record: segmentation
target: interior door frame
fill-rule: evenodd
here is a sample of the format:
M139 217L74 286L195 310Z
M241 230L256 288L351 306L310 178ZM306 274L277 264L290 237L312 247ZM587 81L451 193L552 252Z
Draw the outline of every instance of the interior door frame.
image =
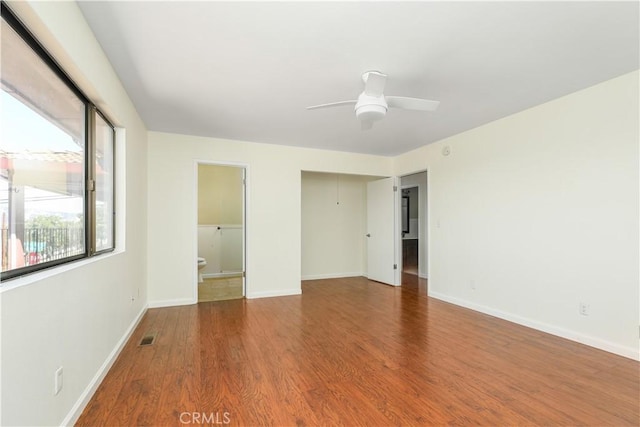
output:
M243 199L242 219L243 221L242 233L243 247L242 256L243 282L243 298L247 296L249 285L249 278L250 274L247 270L248 262L249 235L248 230L249 226L247 221L250 204L248 188L250 183L250 168L248 164L244 163L196 159L194 162L194 219L193 234L194 238L193 253L192 259L196 260L198 256L198 184L199 165L203 165L240 168L243 172L243 177L244 183L242 187ZM197 263L194 262L193 279L193 287L194 303L198 303L198 274Z
M402 177L399 177L400 185L399 187L401 192L406 189L417 188L418 209L418 261L418 275L419 277L421 260L420 253L420 243L422 239L420 235L422 228L420 222L422 211L422 202L420 195L420 190L421 186L417 184L402 185ZM400 240L398 245L399 255L399 265L400 275L404 270L404 244L402 235L403 231L401 227L399 231L400 236ZM402 193L401 198L400 202L402 202ZM400 206L401 210L402 208L401 204ZM402 228L402 222L401 225Z
M424 232L426 232L424 246L426 248L427 256L423 259L426 263L424 270L424 277L420 275L420 267L422 258L419 250L418 265L418 277L422 279L428 279L430 276L431 260L431 247L430 243L431 239L431 235L429 215L430 209L430 182L428 169L427 168L413 172L404 174L398 177L398 179L401 189L408 188L417 187L420 189L424 184L425 188L426 200L420 200L420 196L418 193L419 205L419 220L422 215L424 215ZM426 183L417 184L409 184L402 187L402 178L425 172L426 179ZM396 236L397 240L397 244L399 248L398 265L402 267L402 237L401 222ZM401 200L397 202L398 209L401 209ZM399 268L400 274L402 273L402 268Z
M394 286L401 286L402 282L402 243L401 239L402 233L402 196L400 186L401 180L399 176L393 175L394 191L394 228L393 232L395 237L394 253L395 257L394 280Z

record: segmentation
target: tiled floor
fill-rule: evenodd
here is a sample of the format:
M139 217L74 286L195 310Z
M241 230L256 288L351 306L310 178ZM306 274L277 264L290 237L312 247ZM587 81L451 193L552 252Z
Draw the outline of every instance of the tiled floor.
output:
M243 298L242 280L242 276L236 276L232 277L212 278L205 278L203 282L198 284L198 302L219 301Z

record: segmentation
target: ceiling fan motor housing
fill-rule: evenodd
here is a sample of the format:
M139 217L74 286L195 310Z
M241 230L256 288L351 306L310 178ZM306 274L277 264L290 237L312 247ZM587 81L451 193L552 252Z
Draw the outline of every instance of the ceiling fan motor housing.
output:
M371 122L381 120L385 115L388 108L384 96L377 97L369 96L363 93L358 97L358 101L355 106L355 110L357 118L362 121L369 121Z

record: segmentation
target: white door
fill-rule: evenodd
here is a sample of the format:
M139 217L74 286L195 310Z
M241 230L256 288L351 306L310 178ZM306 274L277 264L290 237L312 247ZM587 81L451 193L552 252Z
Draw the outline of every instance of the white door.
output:
M392 285L399 285L399 274L397 276L395 227L396 217L395 213L397 204L394 188L397 188L395 178L392 177L369 182L367 189L367 238L368 260L367 270L369 279Z
M247 216L247 170L244 166L242 169L242 238L242 278L243 296L247 296L246 281L246 254L247 250L246 248L247 236L246 232Z

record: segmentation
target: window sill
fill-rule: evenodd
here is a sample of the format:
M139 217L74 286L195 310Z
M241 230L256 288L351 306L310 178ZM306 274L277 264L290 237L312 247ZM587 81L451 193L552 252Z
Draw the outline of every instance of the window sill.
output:
M0 294L20 287L27 286L72 270L107 259L124 253L124 250L116 249L114 251L99 255L71 262L58 266L16 278L0 283Z

